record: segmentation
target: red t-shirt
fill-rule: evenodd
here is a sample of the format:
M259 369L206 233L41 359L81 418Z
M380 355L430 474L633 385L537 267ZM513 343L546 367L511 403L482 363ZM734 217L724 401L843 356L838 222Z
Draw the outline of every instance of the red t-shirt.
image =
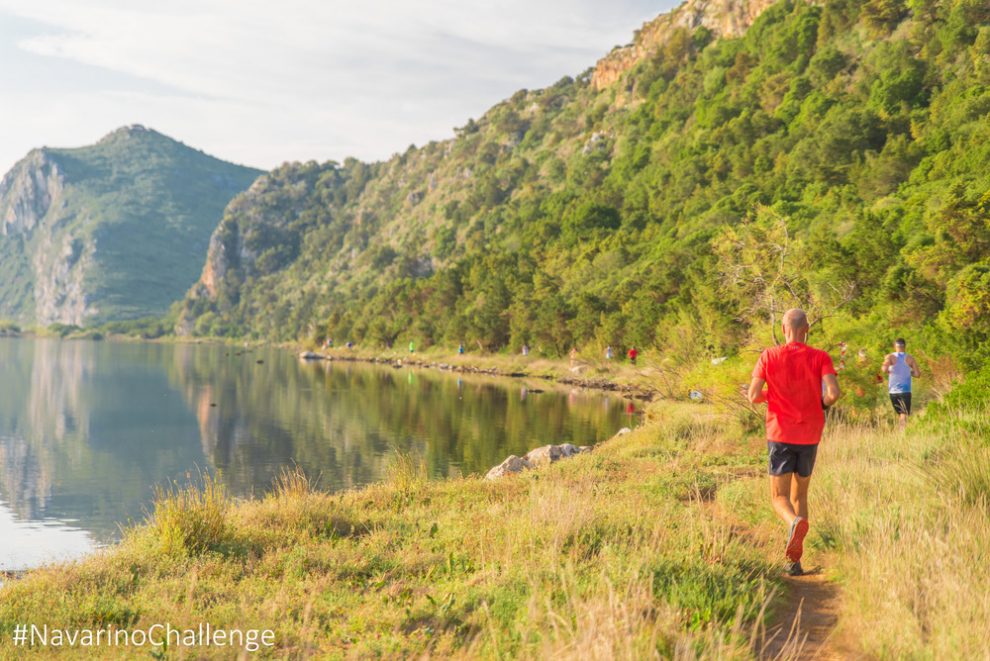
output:
M824 413L822 407L822 380L825 375L836 374L831 358L827 353L798 342L792 342L785 345L772 347L764 351L753 370L753 377L765 380L768 386L767 395L766 433L768 440L795 444L810 445L819 443L824 426Z

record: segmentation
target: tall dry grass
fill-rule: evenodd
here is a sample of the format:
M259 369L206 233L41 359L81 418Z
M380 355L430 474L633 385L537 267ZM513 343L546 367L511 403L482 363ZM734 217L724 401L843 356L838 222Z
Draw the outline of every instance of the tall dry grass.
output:
M971 429L985 427L987 413L957 413L934 421L914 420L908 430L843 427L832 430L821 451L812 504L813 543L828 553L843 588L840 634L865 653L880 658L921 658L944 659L990 658L990 448L990 439L972 435Z

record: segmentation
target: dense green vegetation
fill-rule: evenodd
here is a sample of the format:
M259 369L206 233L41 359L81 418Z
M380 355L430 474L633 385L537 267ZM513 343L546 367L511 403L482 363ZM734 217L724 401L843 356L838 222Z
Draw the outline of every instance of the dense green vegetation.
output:
M978 1L829 0L820 6L784 1L771 8L739 39L713 40L705 30L676 33L654 57L640 63L611 88L596 93L585 74L539 91L522 91L460 129L455 140L410 149L385 163L299 164L283 166L230 205L214 239L223 245L215 291L200 286L184 301L182 329L190 333L289 340L330 336L379 344L406 342L516 349L524 342L550 355L562 355L573 345L657 347L684 361L734 353L754 339L769 340L766 321L789 304L807 307L832 342L844 339L883 348L895 331L912 335L914 349L968 356L975 363L990 334L990 35L990 8Z
M62 324L53 331L61 335L66 326L88 326L111 320L117 321L164 314L198 277L211 233L226 204L262 173L256 170L221 161L147 128L125 127L110 134L94 145L75 149L46 148L32 152L12 169L0 186L0 211L5 211L0 242L0 315L28 324Z

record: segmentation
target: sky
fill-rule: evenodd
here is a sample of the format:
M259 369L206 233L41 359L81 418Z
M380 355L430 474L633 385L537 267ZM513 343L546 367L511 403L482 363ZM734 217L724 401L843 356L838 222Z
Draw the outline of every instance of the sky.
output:
M410 146L450 137L454 129L520 89L536 89L587 69L616 45L627 44L642 23L679 4L676 0L383 0L119 0L0 0L0 175L35 146L72 147L90 144L121 125L143 124L220 158L264 169L295 160L383 159Z

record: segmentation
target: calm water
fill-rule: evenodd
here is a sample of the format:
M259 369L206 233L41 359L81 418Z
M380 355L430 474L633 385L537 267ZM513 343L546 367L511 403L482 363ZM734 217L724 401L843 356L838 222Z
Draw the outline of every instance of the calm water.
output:
M223 346L134 344L0 338L0 570L19 569L84 553L119 536L119 525L142 519L150 505L153 488L204 470L218 471L236 497L266 492L282 466L299 465L325 488L342 489L378 480L396 450L422 457L433 477L485 472L506 457L551 442L595 443L632 423L620 398L590 391L557 390L544 382L497 379L351 363L302 363L291 353L275 350L242 351Z

